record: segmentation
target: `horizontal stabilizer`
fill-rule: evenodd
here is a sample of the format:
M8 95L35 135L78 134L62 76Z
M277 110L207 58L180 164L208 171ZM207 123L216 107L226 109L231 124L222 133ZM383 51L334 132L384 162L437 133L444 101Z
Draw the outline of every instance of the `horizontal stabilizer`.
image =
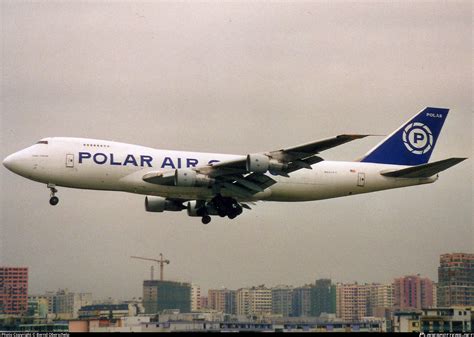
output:
M410 178L424 178L432 176L453 166L463 161L468 158L451 158L443 160L434 162L426 164L419 165L394 171L382 172L381 175L389 177Z

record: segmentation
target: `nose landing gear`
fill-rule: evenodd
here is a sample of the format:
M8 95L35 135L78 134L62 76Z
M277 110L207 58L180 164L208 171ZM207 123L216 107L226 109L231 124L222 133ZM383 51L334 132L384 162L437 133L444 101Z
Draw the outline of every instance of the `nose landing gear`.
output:
M59 191L55 188L55 185L53 184L48 184L48 186L47 186L50 190L51 191L49 203L53 206L57 205L59 202L59 198L54 195Z

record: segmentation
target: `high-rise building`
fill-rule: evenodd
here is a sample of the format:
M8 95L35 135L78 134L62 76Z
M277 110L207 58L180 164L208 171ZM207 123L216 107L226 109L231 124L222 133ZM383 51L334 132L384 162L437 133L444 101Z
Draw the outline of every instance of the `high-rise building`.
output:
M200 286L196 284L192 284L191 287L191 311L195 312L201 309L201 290Z
M0 314L9 315L18 315L25 314L28 309L28 268L24 267L0 267Z
M394 279L394 306L398 309L418 309L433 307L433 282L428 278L423 278L418 275L410 275Z
M236 314L237 310L236 293L238 293L234 290L224 289L210 289L208 292L208 308L228 314Z
M237 311L237 306L236 293L238 293L234 290L225 289L224 292L224 313L229 314L235 315Z
M204 309L209 309L208 301L208 297L206 296L201 296L201 308Z
M292 312L291 316L296 317L307 317L311 315L311 285L305 285L305 286L294 288L292 294Z
M332 284L331 279L318 279L315 283L311 290L311 311L310 309L311 316L315 316L317 317L321 315L321 313L336 313L336 286Z
M250 307L250 313L253 315L266 315L271 314L272 310L272 293L271 289L267 288L263 285L251 288L249 293Z
M166 309L177 309L184 313L189 313L191 310L191 285L188 283L182 283L170 281L150 280L145 280L143 283L143 303L146 314L153 314L158 313Z
M474 306L474 254L462 253L453 253L451 254L444 254L440 256L440 265L438 269L437 302L438 307L461 306Z
M214 310L221 312L225 311L224 310L224 298L222 290L218 289L209 289L208 292L208 308Z
M250 291L249 288L242 288L237 290L236 297L237 311L237 315L242 316L248 316L250 313L250 302L249 295Z
M272 288L272 313L276 315L280 315L283 317L290 317L292 310L292 294L293 290L292 287L286 286L279 286Z
M81 307L93 304L92 303L92 293L77 293L71 292L66 289L59 289L53 297L53 304L54 312L59 318L64 319L73 319L78 318L78 313Z
M385 317L387 310L391 310L393 306L394 293L393 288L393 284L380 284L374 283L370 284L369 291L368 308L367 312L368 316Z
M346 284L338 283L336 286L336 316L346 321L360 321L364 317L368 316L367 312L370 289L370 284L360 284L356 283L350 284Z
M433 306L437 305L438 301L437 293L438 285L437 283L433 282Z
M263 285L259 286L250 288L245 288L237 290L236 299L237 297L237 315L245 315L258 316L267 315L271 314L272 310L272 293L271 289L267 288Z
M54 299L55 293L50 291L49 291L42 295L33 295L35 294L28 295L28 302L33 302L44 303L43 300L47 302L47 314L51 314L55 312Z
M28 316L38 318L46 318L48 314L48 299L46 298L37 298L28 296Z

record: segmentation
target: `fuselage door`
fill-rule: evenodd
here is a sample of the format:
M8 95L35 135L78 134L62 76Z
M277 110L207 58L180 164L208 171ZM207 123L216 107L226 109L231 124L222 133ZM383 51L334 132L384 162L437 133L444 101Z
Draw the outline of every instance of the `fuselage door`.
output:
M365 185L365 173L360 172L359 171L358 176L357 186L362 187L366 186Z
M71 168L75 167L74 166L74 154L66 154L66 167Z

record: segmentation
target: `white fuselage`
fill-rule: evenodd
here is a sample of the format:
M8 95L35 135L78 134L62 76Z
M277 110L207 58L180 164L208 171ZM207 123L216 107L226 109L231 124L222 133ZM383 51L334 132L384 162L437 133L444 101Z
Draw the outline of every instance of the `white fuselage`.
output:
M212 189L207 187L187 187L165 186L146 182L141 178L150 171L165 171L203 165L214 162L242 158L246 156L207 153L161 150L111 141L77 138L55 137L43 139L46 143L39 143L13 154L5 159L4 164L16 173L35 181L58 186L86 189L120 191L178 199L209 200L213 195ZM435 182L436 177L422 178L396 178L383 176L379 172L403 168L404 166L356 162L324 161L312 165L312 169L301 169L289 174L289 177L270 175L277 183L245 200L294 201L305 201L325 199ZM232 196L231 192L224 189L222 195Z

